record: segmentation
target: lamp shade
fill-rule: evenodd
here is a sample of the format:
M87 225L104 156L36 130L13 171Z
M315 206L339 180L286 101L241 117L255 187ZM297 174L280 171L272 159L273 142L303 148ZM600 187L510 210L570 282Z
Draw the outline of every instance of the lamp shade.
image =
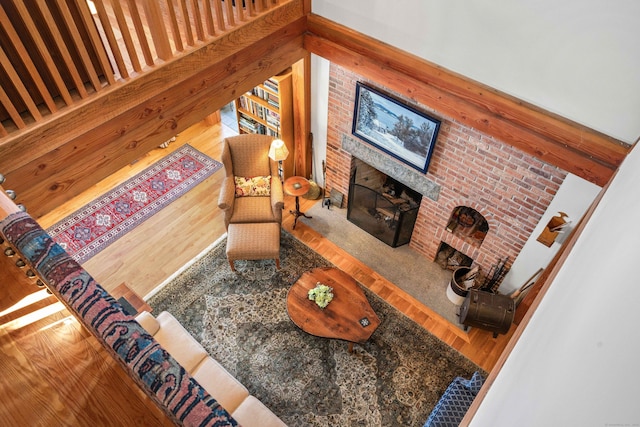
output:
M283 140L279 139L275 139L271 144L268 156L273 160L278 161L284 160L289 156L289 152Z

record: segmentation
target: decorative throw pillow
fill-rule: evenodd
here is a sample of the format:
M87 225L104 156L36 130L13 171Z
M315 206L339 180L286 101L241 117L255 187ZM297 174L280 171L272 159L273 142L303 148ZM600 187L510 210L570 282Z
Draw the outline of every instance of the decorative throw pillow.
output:
M243 177L235 176L235 197L256 196L270 196L270 185L271 175L267 176Z
M456 427L460 424L484 382L484 377L477 370L469 381L461 377L456 377L449 385L430 414L423 427Z

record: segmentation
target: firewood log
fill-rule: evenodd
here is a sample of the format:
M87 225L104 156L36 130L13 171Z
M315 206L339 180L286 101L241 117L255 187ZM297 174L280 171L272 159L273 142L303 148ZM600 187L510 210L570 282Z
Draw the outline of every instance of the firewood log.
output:
M468 280L474 279L478 272L479 268L478 266L475 267L469 270L466 274L461 277L460 281L463 282L467 281Z

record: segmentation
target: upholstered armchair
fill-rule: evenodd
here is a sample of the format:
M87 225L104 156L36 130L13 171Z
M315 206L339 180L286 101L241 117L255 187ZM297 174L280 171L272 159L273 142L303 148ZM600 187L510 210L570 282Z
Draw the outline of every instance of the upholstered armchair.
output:
M278 173L278 167L276 162L268 157L269 150L273 137L255 134L244 134L224 139L222 157L225 173L217 206L224 211L225 226L228 230L229 224L238 223L263 223L274 222L281 225L284 202L283 188ZM240 179L240 185L236 189L236 177ZM265 190L265 177L269 177L268 184Z

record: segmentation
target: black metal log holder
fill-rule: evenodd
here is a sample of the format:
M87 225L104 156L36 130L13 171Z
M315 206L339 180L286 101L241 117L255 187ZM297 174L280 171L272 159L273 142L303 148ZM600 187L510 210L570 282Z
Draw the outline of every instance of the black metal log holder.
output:
M497 263L493 265L490 269L488 273L485 277L484 281L480 289L486 291L493 293L497 293L497 290L502 280L506 274L510 270L507 266L508 260L509 262L509 257L505 257L504 259L498 259Z

